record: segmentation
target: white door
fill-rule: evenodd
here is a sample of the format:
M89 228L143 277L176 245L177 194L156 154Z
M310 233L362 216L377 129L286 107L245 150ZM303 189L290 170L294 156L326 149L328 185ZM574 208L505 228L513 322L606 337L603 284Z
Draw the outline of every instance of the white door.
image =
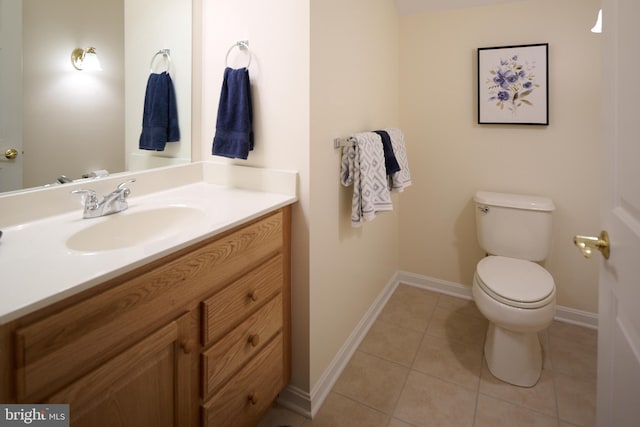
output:
M0 0L0 192L14 190L22 188L22 113L23 109L22 98L22 62L21 58L22 32L22 0Z
M602 212L603 228L608 231L611 243L610 259L601 263L599 295L598 391L597 417L598 426L626 427L640 425L640 82L638 77L640 68L640 50L637 45L640 38L640 2L636 0L603 0L604 93L603 98L605 138L603 157L605 175Z

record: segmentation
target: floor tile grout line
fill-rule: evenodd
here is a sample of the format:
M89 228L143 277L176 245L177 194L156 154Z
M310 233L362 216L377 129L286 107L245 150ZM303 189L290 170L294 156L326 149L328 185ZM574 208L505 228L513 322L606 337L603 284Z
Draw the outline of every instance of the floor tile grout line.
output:
M399 393L393 404L393 407L391 411L390 417L397 419L403 422L408 423L405 419L399 418L395 416L398 404L406 387L412 370L419 350L424 339L430 323L431 323L439 297L438 296L429 316L429 318L424 329L421 333L422 335L420 341L409 366L403 383ZM403 329L407 329L409 328L400 327Z
M399 395L395 403L391 416L403 422L407 423L407 421L401 418L395 417L396 410L401 396L405 388L411 372L413 371L432 378L445 382L454 386L469 390L469 388L460 384L446 380L446 379L424 372L414 368L416 358L421 347L425 339L429 336L434 337L434 335L430 335L428 331L440 301L442 295L438 295L436 303L431 311L427 325L422 335L418 349L415 353L410 365L408 373ZM473 425L475 425L475 421L477 410L477 405L479 394L480 376L476 387L473 419ZM470 344L462 341L453 340L464 345L468 345ZM441 309L448 311L454 311L447 308L440 306ZM475 317L473 316L465 316L468 317Z
M399 394L393 406L391 417L406 422L404 419L395 417L395 413L401 396L405 388L409 378L409 374L413 371L437 380L468 390L468 387L431 374L414 368L416 358L424 340L428 337L443 338L428 333L430 324L433 320L437 308L449 312L456 312L448 307L444 307L439 305L442 295L437 295L436 302L432 308L425 328L422 334L418 348L408 368L408 372ZM477 411L477 404L479 393L480 381L481 379L479 375L477 385L476 385L473 421L475 425L475 419ZM362 351L363 353L368 354L379 359L387 361L399 366L405 366L393 361L389 360L381 356ZM463 345L476 345L460 340L452 340ZM415 330L394 324L393 325L402 329L415 332ZM476 316L458 313L461 316L475 319ZM385 323L392 324L383 320L379 320Z
M406 375L403 383L401 389L400 387L400 392L395 400L391 412L390 417L394 417L399 420L403 422L408 423L409 422L401 418L395 416L397 407L400 400L408 382L410 373L411 373L411 368L409 368Z
M409 422L395 416L395 414L401 397L407 385L411 371L469 390L469 387L453 382L414 368L419 351L427 337L444 338L429 333L429 329L433 321L437 308L469 318L477 317L469 313L458 313L459 309L440 305L442 297L439 293L435 303L431 308L424 330L416 330L409 327L384 320L377 317L374 322L380 322L414 333L418 332L420 336L419 344L408 366L398 362L368 351L361 350L359 345L356 350L362 353L402 368L406 370L406 374L398 395L393 403L389 413L380 409L338 392L330 390L334 393L375 411L384 414L387 418L387 426L393 419L407 423ZM481 395L507 403L521 409L540 415L553 418L549 413L542 412L503 398L481 392L483 370L481 369L477 384L475 388L475 399L473 413L473 427L477 424L479 401ZM555 368L553 353L551 346L551 335L548 329L544 335L548 357L552 369L548 369L552 380L555 409L555 418L558 424L565 422L560 417L557 383L557 376L558 372ZM466 341L453 339L454 341L463 345L477 345ZM566 374L566 376L589 381L574 375ZM481 351L481 360L484 361L484 351ZM586 346L580 342L576 342L577 345ZM443 337L450 341L450 337ZM561 337L554 337L558 339L564 339ZM482 345L484 348L484 339Z
M477 422L478 412L479 401L480 395L480 391L482 380L483 367L484 359L484 347L486 340L486 332L482 344L481 361L481 366L478 381L476 392L476 397L475 401L473 417L472 426L475 427Z
M558 396L557 387L557 369L556 362L554 359L551 339L551 335L548 327L545 332L546 344L546 350L551 365L550 370L552 378L553 390L556 415L556 419L559 426L562 421L560 415Z
M558 416L554 416L536 409L531 408L500 397L485 393L479 392L479 396L484 396L500 402L508 404L529 412L546 417L555 419L559 422L563 422L571 425L575 425L565 420L561 420Z
M331 389L330 394L332 393L338 395L355 403L362 406L375 411L379 413L381 413L390 418L392 417L392 414L390 414L374 406L361 401L354 398L353 397L337 391L332 390Z
M594 371L593 375L579 375L573 372L570 372L564 369L559 369L558 364L554 359L554 353L551 335L548 335L548 350L549 356L551 360L552 370L554 374L558 374L573 378L574 379L594 384L598 381ZM590 351L589 347L576 342L569 341L572 346L576 346L578 351ZM597 348L595 353L596 359L597 364ZM557 339L562 339L564 338L558 337L554 337ZM575 352L576 348L573 349Z
M569 422L562 419L560 412L560 406L558 396L558 375L564 375L576 379L586 381L590 381L583 378L565 373L557 370L557 364L554 360L554 354L551 334L549 332L547 335L547 342L549 357L551 361L552 369L551 369L554 392L557 420L559 425L564 422L573 425L575 424ZM581 346L580 343L572 342L573 345ZM561 339L561 337L556 337L556 339Z
M393 403L390 413L388 413L380 408L378 408L360 401L352 397L350 397L342 393L335 391L333 387L329 393L335 393L341 396L349 398L351 400L389 416L389 417L393 417L397 404L403 391L408 379L409 374L412 369L399 363L382 357L378 355L369 353L361 350L360 351L359 346L354 353L359 352L383 361L390 363L407 371L398 396Z
M399 394L395 402L394 403L392 412L391 416L395 415L400 399L407 385L408 380L412 370L418 353L424 339L427 331L435 310L435 305L433 310L432 308L429 318L430 319L426 322L426 326L422 334L420 341L413 357L403 384ZM403 422L407 423L409 422L401 418L396 418Z
M546 417L555 418L558 423L562 421L559 416L557 409L558 405L557 397L555 389L555 383L553 384L554 394L554 405L556 408L556 416L552 415L539 409L532 408L532 407L521 404L500 396L480 391L479 394L490 398L502 402L512 405L516 407L536 414L541 415ZM510 384L505 382L494 376L487 367L486 372L498 381L505 384L510 385ZM552 378L552 382L554 382L554 377L553 372L549 371ZM515 387L520 387L518 386L512 386Z

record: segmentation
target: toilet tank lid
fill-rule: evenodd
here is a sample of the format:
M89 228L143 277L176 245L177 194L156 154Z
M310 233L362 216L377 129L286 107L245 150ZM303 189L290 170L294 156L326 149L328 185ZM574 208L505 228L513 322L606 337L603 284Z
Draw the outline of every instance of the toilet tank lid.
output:
M552 200L546 197L504 193L484 191L476 191L474 198L474 202L491 206L496 206L530 210L545 211L551 211L555 210L555 206Z

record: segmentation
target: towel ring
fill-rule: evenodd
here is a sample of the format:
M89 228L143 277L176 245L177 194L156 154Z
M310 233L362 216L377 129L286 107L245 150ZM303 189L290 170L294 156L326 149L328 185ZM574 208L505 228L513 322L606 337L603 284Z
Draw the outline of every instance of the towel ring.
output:
M165 71L169 72L170 66L171 64L170 49L159 49L153 56L150 63L150 72L153 73L153 65L155 60L158 55L162 55L166 60L166 69Z
M229 55L233 49L237 47L241 50L246 50L249 57L248 62L245 68L249 68L251 61L252 57L251 53L249 49L249 41L247 40L242 40L244 41L239 41L232 45L227 52L225 59L225 63L228 68L228 61Z

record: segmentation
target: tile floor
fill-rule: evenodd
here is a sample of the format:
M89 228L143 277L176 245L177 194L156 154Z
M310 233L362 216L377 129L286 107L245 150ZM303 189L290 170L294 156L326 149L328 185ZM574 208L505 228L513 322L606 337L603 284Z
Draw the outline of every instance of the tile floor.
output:
M421 426L509 427L530 426L547 426L562 427L595 425L596 366L597 331L555 321L546 332L540 334L545 356L543 373L538 383L533 388L520 388L501 382L492 376L483 360L483 343L488 323L472 302L406 285L399 285L334 386L315 418L310 420L277 406L260 422L260 427L365 426L396 427Z

